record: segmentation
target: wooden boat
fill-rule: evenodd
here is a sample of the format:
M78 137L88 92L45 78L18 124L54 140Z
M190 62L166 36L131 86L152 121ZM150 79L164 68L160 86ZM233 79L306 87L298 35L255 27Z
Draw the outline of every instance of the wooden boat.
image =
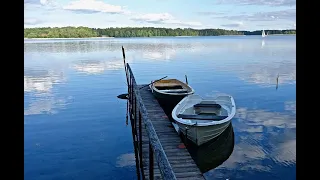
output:
M153 94L156 98L160 104L161 106L165 106L164 110L165 109L169 110L169 115L170 115L173 109L184 97L194 93L194 91L192 87L191 87L187 84L180 81L176 79L164 79L150 84L150 90L151 88Z
M186 137L199 146L213 139L219 135L227 128L230 123L236 112L236 108L234 100L232 96L226 95L219 95L214 98L210 99L204 99L198 95L193 94L183 98L174 108L172 112L172 117L175 123L173 124L175 128L178 132L182 132Z

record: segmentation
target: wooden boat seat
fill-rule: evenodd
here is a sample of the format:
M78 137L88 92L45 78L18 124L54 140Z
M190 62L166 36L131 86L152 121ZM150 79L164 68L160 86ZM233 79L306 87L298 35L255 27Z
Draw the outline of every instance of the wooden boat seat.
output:
M217 104L204 104L198 103L200 104L196 104L192 107L196 108L207 107L208 107L220 109L221 107L221 105Z
M225 116L211 115L201 115L185 114L178 114L177 116L178 118L189 119L204 120L221 120L226 118L229 116Z
M161 92L170 93L185 93L189 92L185 89L170 89L168 90L160 90Z
M170 87L171 86L182 86L180 84L174 83L155 83L156 88L157 87L168 86Z

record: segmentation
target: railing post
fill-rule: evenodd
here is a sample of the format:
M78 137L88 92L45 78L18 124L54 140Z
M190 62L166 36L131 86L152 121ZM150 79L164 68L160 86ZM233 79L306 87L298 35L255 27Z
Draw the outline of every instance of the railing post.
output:
M153 159L154 157L152 147L150 141L149 144L149 179L152 180L154 179L154 159Z
M135 96L134 101L134 122L135 130L137 130L137 101L136 103L137 99Z
M133 90L132 86L133 88L132 81L132 77L130 74L130 81L129 79L130 84L129 89L130 87L130 95L129 99L131 99L129 101L131 105L131 110L130 113L131 111L130 116L132 113L132 107L133 105L132 104L133 100L132 102L133 98Z
M130 104L131 93L130 90L131 92L131 87L130 89L131 85L131 76L129 72L128 79L128 93L129 97L128 98Z
M131 117L130 116L130 120L132 129L132 133L134 148L135 155L136 161L135 160L136 164L136 170L137 176L139 180L141 179L140 172L140 168L138 168L142 166L142 161L140 161L141 157L139 160L139 156L137 151L138 149L138 144L135 137L136 137L136 128L135 130L134 125ZM131 114L129 115L131 116Z
M141 113L139 109L139 151L140 163L141 161L140 166L141 170L143 171L142 160L142 153L143 155L142 150L142 122Z

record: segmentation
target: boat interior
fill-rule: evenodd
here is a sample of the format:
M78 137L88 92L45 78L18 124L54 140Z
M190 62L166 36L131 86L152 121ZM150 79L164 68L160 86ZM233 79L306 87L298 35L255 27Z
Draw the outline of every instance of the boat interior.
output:
M191 107L185 109L182 113L177 115L178 118L187 119L207 120L216 120L216 121L224 119L228 117L228 113L226 109L225 109L219 104L213 101L204 101L194 105Z
M190 91L187 87L180 82L176 80L162 80L154 83L154 87L158 90L162 92L169 93L186 93Z

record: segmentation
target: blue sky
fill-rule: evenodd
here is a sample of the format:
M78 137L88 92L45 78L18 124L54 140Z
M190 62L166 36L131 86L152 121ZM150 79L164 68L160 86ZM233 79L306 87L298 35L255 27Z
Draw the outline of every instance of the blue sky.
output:
M24 0L24 25L26 28L35 27L52 27L75 26L83 26L95 28L118 27L147 27L188 28L200 29L207 28L217 28L239 30L283 29L296 29L296 0Z

